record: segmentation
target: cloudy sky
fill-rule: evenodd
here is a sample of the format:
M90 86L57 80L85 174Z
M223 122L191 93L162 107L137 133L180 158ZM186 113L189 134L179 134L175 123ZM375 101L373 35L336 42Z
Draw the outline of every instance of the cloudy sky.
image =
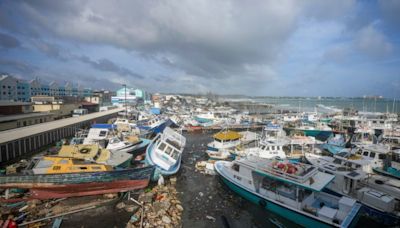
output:
M196 93L213 92L223 94L307 96L344 96L383 95L387 97L400 97L400 0L364 1L338 0L332 1L318 0L287 0L277 1L257 0L241 1L219 0L118 1L80 0L57 1L51 0L39 1L2 0L0 4L0 70L25 79L39 78L46 83L55 80L61 83L69 81L93 88L116 89L123 83L151 91Z

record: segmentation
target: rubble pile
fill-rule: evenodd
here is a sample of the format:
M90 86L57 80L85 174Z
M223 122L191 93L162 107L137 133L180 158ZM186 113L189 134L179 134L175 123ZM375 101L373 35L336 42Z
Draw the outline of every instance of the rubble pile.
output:
M181 203L177 197L176 184L176 177L169 178L169 182L164 185L158 185L153 188L143 192L139 196L138 201L142 206L142 210L137 210L132 216L126 227L128 228L135 227L143 227L147 228L154 227L163 227L167 228L172 227L181 227L181 216L183 211L183 207ZM141 217L143 213L143 218Z
M209 160L207 161L200 161L196 162L195 167L195 172L199 172L203 174L212 175L216 175L214 167L215 160Z

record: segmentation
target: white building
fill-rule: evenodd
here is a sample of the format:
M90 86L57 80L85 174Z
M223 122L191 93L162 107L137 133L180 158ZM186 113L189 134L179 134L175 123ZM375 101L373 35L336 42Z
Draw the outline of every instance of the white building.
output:
M0 78L0 100L15 100L15 99L17 96L17 79L8 75L1 75Z

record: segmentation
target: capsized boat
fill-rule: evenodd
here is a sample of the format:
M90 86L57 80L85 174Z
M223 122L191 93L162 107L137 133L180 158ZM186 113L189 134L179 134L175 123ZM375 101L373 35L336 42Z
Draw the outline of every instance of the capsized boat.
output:
M113 170L112 166L101 164L96 163L82 159L77 159L68 157L50 156L44 156L42 157L34 157L28 166L24 173L39 174L49 174L72 173L93 172L108 171Z
M186 144L186 138L182 135L167 126L164 131L164 132L157 135L146 149L146 163L152 165L156 165L156 171L153 180L158 180L160 172L164 176L175 174L179 170L181 163L182 153Z
M349 144L350 140L346 143L345 135L341 134L332 134L327 140L323 145L322 143L322 148L326 150L332 154L336 154L346 148L346 144Z
M30 194L29 199L46 199L93 195L122 192L145 188L149 184L150 178L153 174L154 170L154 166L149 166L142 168L94 172L66 173L62 174L49 174L27 175L14 175L0 176L0 188L2 189L17 188L30 190Z
M215 164L215 169L222 179L225 184L235 192L250 201L270 211L277 213L294 222L305 227L349 227L356 223L361 205L351 198L345 197L339 197L320 191L334 179L334 175L332 175L320 172L316 167L310 165L270 159L270 160L251 157L244 159L239 159L231 162L225 161L217 161Z

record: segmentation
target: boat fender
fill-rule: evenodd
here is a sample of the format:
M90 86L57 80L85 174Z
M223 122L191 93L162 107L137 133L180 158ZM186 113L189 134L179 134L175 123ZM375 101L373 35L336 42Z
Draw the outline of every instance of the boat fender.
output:
M267 203L265 200L260 200L259 203L260 206L264 208L266 207Z

